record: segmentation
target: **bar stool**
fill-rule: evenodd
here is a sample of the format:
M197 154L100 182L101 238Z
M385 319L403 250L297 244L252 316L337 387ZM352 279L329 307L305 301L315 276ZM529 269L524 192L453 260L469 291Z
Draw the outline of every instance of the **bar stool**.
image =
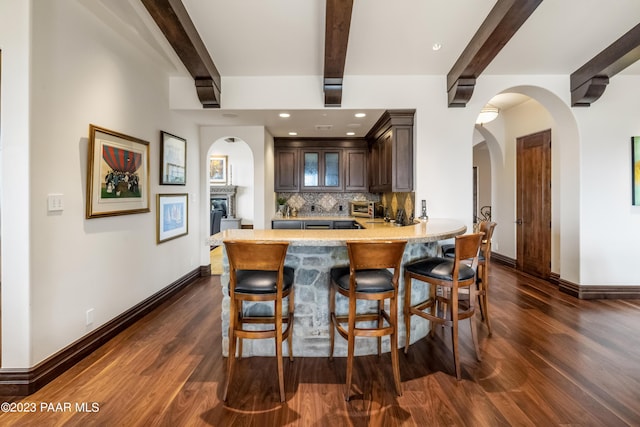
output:
M351 387L355 344L355 337L378 337L378 355L381 355L381 336L390 335L390 343L393 375L397 394L402 396L398 357L397 319L398 315L397 297L402 258L407 241L347 241L349 260L349 266L331 268L330 274L331 279L330 294L330 359L333 360L335 330L348 341L347 356L346 393L345 397L348 402ZM349 309L347 315L336 315L336 292L349 298ZM379 301L376 312L357 313L357 300ZM390 300L389 313L383 308L386 299ZM393 268L393 274L387 269ZM369 322L364 325L360 322Z
M442 257L431 257L419 260L406 265L404 278L405 290L404 309L406 336L404 352L407 353L410 343L411 315L417 315L431 322L431 336L436 324L451 327L452 333L452 344L456 379L461 380L458 339L459 320L470 318L471 334L477 359L480 360L474 320L475 309L475 286L478 257L482 236L481 232L455 237L455 254L453 259ZM412 279L429 283L429 298L425 301L414 304L411 303ZM459 298L460 291L468 289L469 298ZM471 265L467 265L463 261L471 258Z
M227 400L229 386L233 372L236 350L236 340L239 339L238 356L242 358L242 339L256 339L275 338L275 345L280 396L281 403L285 400L282 345L284 339L288 341L289 360L293 362L292 336L294 304L294 268L283 266L289 242L275 241L262 242L248 241L226 241L225 246L229 263L230 276L229 289L230 300L229 317L229 349L227 378L224 388L223 401ZM243 301L274 302L274 316L244 316L243 309ZM243 330L243 324L271 324L273 328L262 330ZM283 299L288 297L288 311L283 316ZM283 324L287 324L284 331Z
M487 325L488 335L491 336L492 332L490 320L488 299L489 293L489 271L491 255L492 236L497 223L489 221L481 221L478 227L478 231L483 234L483 239L478 259L477 294L478 295L481 318ZM443 256L454 258L454 244L442 245L442 250Z

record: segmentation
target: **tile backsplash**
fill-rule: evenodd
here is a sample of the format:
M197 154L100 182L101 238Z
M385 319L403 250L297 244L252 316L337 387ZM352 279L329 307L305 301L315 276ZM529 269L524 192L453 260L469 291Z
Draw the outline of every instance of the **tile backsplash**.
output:
M380 202L386 207L390 207L390 214L395 216L398 208L403 207L408 216L414 213L415 199L415 193L386 193L382 194L364 193L286 193L282 192L276 194L276 198L281 197L287 198L287 203L291 208L295 207L298 211L298 215L303 216L349 216L349 202L353 200L366 200Z

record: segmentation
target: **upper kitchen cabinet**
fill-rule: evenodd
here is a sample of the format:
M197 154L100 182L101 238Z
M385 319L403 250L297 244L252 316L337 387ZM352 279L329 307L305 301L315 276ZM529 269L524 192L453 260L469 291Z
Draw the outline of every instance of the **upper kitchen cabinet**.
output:
M374 193L393 192L413 192L413 126L415 110L389 110L384 113L367 135L370 148L369 165L369 191Z
M275 147L275 157L274 161L275 169L275 181L274 185L275 191L288 192L295 192L299 191L299 150L295 148L281 147Z
M367 163L368 159L367 141L361 138L345 139L326 138L321 140L300 138L276 138L274 142L275 164L275 191L288 192L313 192L317 191L330 192L355 191L367 191L368 187Z
M345 184L344 189L348 192L368 192L368 171L367 164L368 154L365 148L360 149L356 148L348 148L343 151L344 155L345 171Z
M343 189L342 150L338 149L325 149L301 148L302 168L303 174L300 187L302 191L339 191Z

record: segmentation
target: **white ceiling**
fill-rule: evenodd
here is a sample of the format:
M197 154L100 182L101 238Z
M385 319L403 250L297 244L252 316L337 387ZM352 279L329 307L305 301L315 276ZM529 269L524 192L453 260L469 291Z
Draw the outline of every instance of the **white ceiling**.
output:
M325 0L182 0L224 81L224 77L241 76L323 76ZM345 75L446 75L497 0L354 0L345 71ZM483 73L490 75L517 74L554 74L569 75L640 22L640 0L544 0ZM379 116L382 111L372 109L366 119L357 121L353 117L354 112L337 109L298 111L287 121L278 118L275 111L230 111L222 109L199 111L196 116L202 124L239 125L265 125L274 136L284 136L293 128L301 136L343 136L343 126L360 124L358 136L362 136ZM125 27L150 43L155 39L155 50L172 64L174 75L187 73L162 39L162 35L144 9L134 0L130 4L138 16L132 16L122 4L116 8L112 0L100 0L101 7L119 17ZM522 97L506 97L496 100L502 110L523 101ZM320 124L333 124L341 133L334 135L331 131L318 134L313 127ZM640 61L621 73L640 75ZM439 52L432 49L434 42L443 45Z

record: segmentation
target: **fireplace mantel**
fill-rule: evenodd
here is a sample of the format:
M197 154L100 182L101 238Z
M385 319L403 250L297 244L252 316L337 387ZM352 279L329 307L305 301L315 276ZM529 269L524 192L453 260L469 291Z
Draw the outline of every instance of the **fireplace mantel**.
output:
M226 197L227 203L227 218L235 218L236 214L236 198L237 186L231 185L210 185L210 200L218 199L222 197Z

